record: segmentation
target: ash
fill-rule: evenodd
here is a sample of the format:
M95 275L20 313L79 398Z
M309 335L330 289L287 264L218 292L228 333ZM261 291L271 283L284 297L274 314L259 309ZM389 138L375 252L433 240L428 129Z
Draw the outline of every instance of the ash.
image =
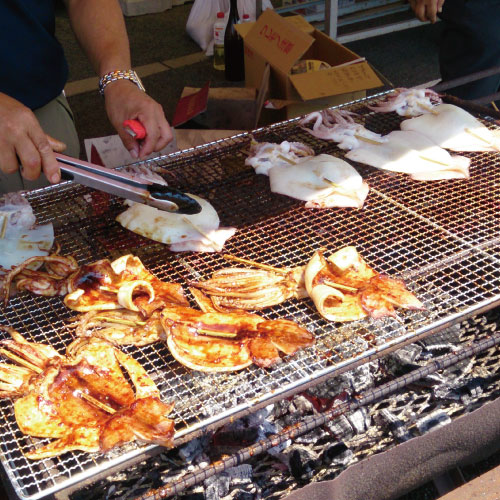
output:
M183 500L277 500L310 482L332 479L352 464L417 436L437 430L462 414L472 411L500 395L500 349L493 348L475 357L423 378L409 387L371 405L343 415L291 441L287 441L248 461L214 476L174 497ZM425 364L434 357L453 352L463 345L500 329L500 309L498 308L397 351L383 358L328 380L290 398L285 399L238 420L206 436L194 440L173 450L166 450L152 458L71 494L71 500L89 500L93 499L128 500L175 481L189 473L275 434L307 417L330 409L367 389L382 384Z

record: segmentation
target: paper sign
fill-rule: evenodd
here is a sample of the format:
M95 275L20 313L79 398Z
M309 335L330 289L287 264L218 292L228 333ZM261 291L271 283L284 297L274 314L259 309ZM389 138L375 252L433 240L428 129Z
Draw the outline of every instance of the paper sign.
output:
M367 62L363 61L355 64L348 64L321 70L314 73L314 85L311 85L311 73L306 73L291 75L290 79L293 85L300 95L303 100L312 99L372 88L380 86L381 82L373 70Z
M299 29L270 9L266 9L244 39L246 45L252 50L264 56L271 66L275 67L285 74L287 74L296 61L304 54L314 41L312 37Z
M178 101L172 122L172 126L176 127L185 123L206 110L207 109L208 95L210 86L210 82L207 82L199 91L187 96L183 97Z

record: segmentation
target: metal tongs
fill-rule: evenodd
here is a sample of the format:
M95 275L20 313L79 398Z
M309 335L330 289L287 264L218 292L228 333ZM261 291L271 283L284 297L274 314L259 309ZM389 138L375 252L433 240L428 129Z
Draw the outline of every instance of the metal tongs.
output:
M100 166L61 154L55 154L60 167L62 179L69 180L127 199L154 207L164 211L190 215L200 213L201 205L194 199L185 193L175 188L143 180L139 182L131 175Z

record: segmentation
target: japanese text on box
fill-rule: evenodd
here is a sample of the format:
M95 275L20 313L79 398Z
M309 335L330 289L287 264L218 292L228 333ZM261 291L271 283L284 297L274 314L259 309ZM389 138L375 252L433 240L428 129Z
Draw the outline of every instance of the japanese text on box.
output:
M292 41L286 38L281 36L276 30L266 24L261 28L260 34L271 43L275 43L279 50L288 55L295 45Z

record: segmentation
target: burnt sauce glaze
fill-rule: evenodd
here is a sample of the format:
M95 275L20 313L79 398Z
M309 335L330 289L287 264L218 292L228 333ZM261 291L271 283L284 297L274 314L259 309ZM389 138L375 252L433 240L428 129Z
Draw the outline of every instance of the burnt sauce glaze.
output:
M201 212L201 205L194 199L189 196L185 193L175 188L158 184L147 185L147 189L152 197L158 200L163 200L175 202L179 208L178 212L186 214L196 214Z

